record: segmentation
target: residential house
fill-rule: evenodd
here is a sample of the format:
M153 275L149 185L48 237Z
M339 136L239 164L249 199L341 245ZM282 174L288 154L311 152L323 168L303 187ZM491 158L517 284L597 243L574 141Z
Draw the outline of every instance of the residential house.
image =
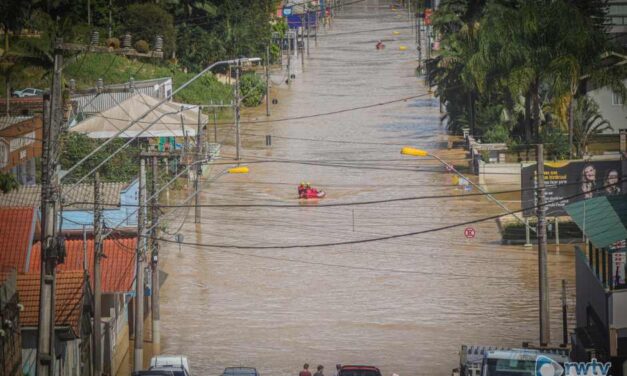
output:
M107 228L114 228L127 233L135 233L137 226L137 209L134 205L138 205L138 180L134 179L131 183L117 182L108 182L102 183L101 194L104 209L103 213L104 223ZM93 227L94 188L93 184L79 184L78 186L68 185L63 185L61 191L64 204L61 216L60 225L66 236L75 236L82 237L82 233ZM29 187L23 187L5 194L0 194L0 208L17 206L38 208L41 201L41 185Z
M36 182L36 159L42 156L42 118L39 116L12 116L10 117L0 117L0 172L13 174L21 185L34 185Z
M55 376L76 376L89 375L91 364L91 334L89 286L82 271L66 271L56 273L55 316ZM22 338L22 371L24 376L36 376L36 364L37 344L40 290L40 273L26 273L17 275L17 287L20 303L24 308L20 315Z
M586 239L584 247L576 249L576 326L573 349L575 361L588 361L592 358L605 362L612 362L611 372L612 376L627 376L627 195L597 197L567 205L565 209L581 230Z
M19 310L17 288L17 274L14 268L6 267L0 267L0 375L7 376L22 376L21 369L21 332L19 316Z
M129 303L132 297L134 283L137 239L133 238L124 238L106 239L103 243L103 252L104 256L101 260L101 288L102 296L101 305L102 309L103 343L104 354L103 359L104 371L111 375L115 375L123 364L123 360L129 349ZM85 240L65 240L66 254L64 263L59 265L57 270L63 272L72 272L86 270L90 277L90 284L93 291L93 280L94 242L92 238ZM36 262L41 256L39 242L34 247L31 255L32 265L40 265ZM33 267L30 271L39 272L40 267Z

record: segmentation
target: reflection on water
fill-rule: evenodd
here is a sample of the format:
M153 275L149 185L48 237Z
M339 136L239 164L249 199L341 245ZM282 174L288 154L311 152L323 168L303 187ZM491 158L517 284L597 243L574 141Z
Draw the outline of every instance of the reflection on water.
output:
M501 245L494 220L474 225L478 236L470 242L463 237L463 227L376 242L328 247L281 249L243 249L178 247L165 243L163 268L170 275L162 291L163 353L188 354L195 375L218 375L225 366L255 366L264 374L292 375L306 362L325 365L329 375L336 363L376 364L386 374L448 375L455 364L461 343L511 346L537 339L537 263L534 249ZM295 204L296 186L302 180L323 188L329 196L319 203L362 201L415 196L456 194L449 176L434 162L400 157L398 146L408 144L434 151L445 141L439 121L439 105L426 97L362 110L276 123L244 124L243 155L250 160L279 160L273 163L251 163L250 175L225 175L202 192L203 204L265 203L270 204ZM311 46L311 56L291 87L275 87L273 96L280 100L272 109L272 118L289 118L366 105L426 93L422 79L415 77L412 51L398 51L399 44L410 45L413 39L406 17L396 17L385 1L368 0L340 11L332 29L320 34L317 48ZM340 242L420 231L500 213L498 207L482 197L473 197L395 202L365 206L274 208L262 207L202 208L202 225L193 224L193 210L178 209L170 227L175 230L186 219L181 229L186 241L210 244L255 246L313 244ZM553 339L560 339L559 281L565 277L573 286L574 262L571 251L550 254L549 265L552 281ZM233 128L228 126L220 128L224 156L232 156ZM391 31L351 34L347 31L400 27L401 35L393 36ZM248 120L266 120L264 109L250 111ZM370 41L389 38L386 49L378 52ZM463 153L441 150L442 156L459 161ZM265 134L272 134L272 148L265 147ZM282 75L278 71L273 79L278 83Z

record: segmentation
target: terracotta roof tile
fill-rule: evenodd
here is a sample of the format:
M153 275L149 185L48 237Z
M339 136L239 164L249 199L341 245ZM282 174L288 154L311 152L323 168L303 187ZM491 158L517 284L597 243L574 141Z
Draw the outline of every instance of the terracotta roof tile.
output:
M82 272L58 272L56 280L55 323L55 327L71 327L76 337L80 335L80 323L84 293L84 277ZM22 327L37 327L39 314L40 278L40 273L27 273L18 275L17 280L17 284L20 303L24 306L24 310L20 314L20 319Z
M0 209L0 265L4 265L14 267L20 272L24 272L28 249L34 235L33 221L35 213L35 209L31 207L6 207Z
M128 292L132 290L135 268L135 262L136 238L124 238L120 239L108 239L104 241L103 251L105 256L101 262L101 288L103 293L115 293ZM66 258L63 264L58 265L57 270L66 271L82 271L84 267L84 253L83 240L66 240ZM88 268L91 278L90 282L93 287L93 265L94 243L93 239L87 239L87 248ZM33 248L31 256L31 267L29 271L40 271L40 243L37 243Z

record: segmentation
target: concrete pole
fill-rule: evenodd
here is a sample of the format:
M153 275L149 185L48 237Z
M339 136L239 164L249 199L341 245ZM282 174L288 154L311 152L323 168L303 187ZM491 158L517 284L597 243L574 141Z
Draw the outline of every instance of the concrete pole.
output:
M217 143L218 143L218 139L217 122L217 112L214 108L213 114L214 122L214 142Z
M306 34L307 39L306 41L307 55L309 58L310 52L309 48L310 34L309 15L309 10L307 10L306 13Z
M555 238L556 250L560 251L559 250L560 245L559 230L559 222L558 217L556 217L554 218L555 226Z
M152 178L151 195L152 199L151 206L152 211L151 216L151 238L152 258L151 263L152 271L151 275L152 279L152 293L151 297L152 319L153 355L160 355L160 306L159 302L160 298L159 271L159 244L158 239L159 235L158 230L159 214L160 214L158 206L159 200L158 193L158 156L152 155Z
M562 344L567 345L569 341L568 340L568 324L567 320L568 308L566 296L566 280L562 280L562 289L561 296L562 310L563 340Z
M287 84L289 85L291 82L291 65L292 45L292 33L288 30L287 34L288 46L287 67Z
M142 157L140 160L140 170L138 200L139 207L138 214L138 233L136 261L136 286L135 309L134 326L135 330L134 353L134 371L140 371L143 367L143 362L144 302L144 268L145 246L145 236L144 232L145 226L145 211L146 189L146 180L145 161Z
M266 81L266 116L270 116L270 108L269 104L270 90L270 83L269 85L270 77L269 71L270 61L270 46L269 44L266 48L266 65L265 69Z
M197 142L196 149L196 156L194 159L196 163L196 174L194 182L195 198L195 223L200 223L201 214L200 199L200 178L202 174L202 166L199 162L203 159L202 156L202 137L203 135L201 121L202 112L199 106L198 113Z
M100 376L102 373L102 340L101 307L101 259L103 255L102 232L102 208L101 185L99 174L96 171L94 185L94 256L93 272L94 298L94 319L93 323L94 329L94 361L93 368L95 376Z
M235 115L236 137L236 160L240 162L240 151L241 147L240 132L240 108L241 104L240 91L240 71L241 63L242 62L238 61L236 71L235 99Z
M58 191L59 177L57 172L58 150L58 137L61 129L62 117L62 71L63 61L61 51L62 40L57 40L55 48L53 79L50 99L44 98L44 120L42 154L42 178L41 215L42 221L41 242L42 246L41 259L40 288L37 355L37 376L53 376L55 367L55 334L54 330L55 312L56 266L59 260L58 255L59 248L56 224L58 204Z
M548 345L550 342L549 297L549 291L547 265L547 244L546 221L545 193L544 178L544 168L543 145L538 143L536 152L537 156L537 215L538 219L537 228L538 250L539 286L540 338L540 346Z

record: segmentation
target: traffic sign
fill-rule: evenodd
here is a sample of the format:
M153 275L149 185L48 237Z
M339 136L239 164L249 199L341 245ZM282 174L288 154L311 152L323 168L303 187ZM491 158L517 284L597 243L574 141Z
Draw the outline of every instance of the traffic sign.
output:
M471 227L466 227L464 231L464 236L469 239L471 239L475 238L476 233L475 229Z
M287 7L283 7L283 16L286 17L292 15L292 7L290 6L285 6Z

